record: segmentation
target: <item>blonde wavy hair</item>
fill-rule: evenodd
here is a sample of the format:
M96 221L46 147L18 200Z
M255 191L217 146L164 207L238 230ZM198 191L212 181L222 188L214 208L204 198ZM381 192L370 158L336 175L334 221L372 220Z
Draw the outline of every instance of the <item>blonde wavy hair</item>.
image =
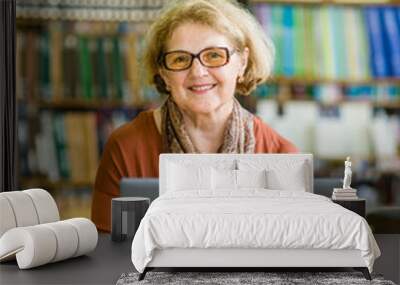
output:
M146 47L143 56L144 66L146 70L148 79L150 83L154 83L160 93L170 94L166 89L165 83L159 74L160 62L160 58L165 50L166 44L168 40L176 28L181 24L189 22L201 24L208 26L225 35L241 52L246 46L249 50L249 56L247 66L242 78L237 84L236 88L236 92L243 95L248 95L259 84L266 81L272 72L275 50L271 40L267 37L262 28L253 15L234 0L175 0L164 7L160 15L151 26L146 36Z

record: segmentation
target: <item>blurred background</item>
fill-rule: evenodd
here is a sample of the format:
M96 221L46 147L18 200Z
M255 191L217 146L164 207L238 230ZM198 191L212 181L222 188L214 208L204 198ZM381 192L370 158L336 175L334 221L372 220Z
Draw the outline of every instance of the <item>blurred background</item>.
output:
M302 152L314 154L315 177L343 177L345 159L349 155L353 162L353 187L358 189L358 195L367 200L367 213L372 220L375 214L389 209L389 215L399 213L400 201L400 6L398 1L346 0L309 0L287 1L250 0L241 2L258 18L264 30L272 39L277 50L273 76L269 82L261 86L248 97L238 97L244 106L297 145ZM141 64L145 32L167 0L17 0L17 15L16 52L19 158L19 189L39 187L49 190L55 198L62 218L79 216L90 217L91 194L98 163L105 143L112 130L134 118L140 111L158 106L163 100L152 87L145 83ZM378 231L384 232L392 230L390 223ZM400 227L394 230L400 233Z

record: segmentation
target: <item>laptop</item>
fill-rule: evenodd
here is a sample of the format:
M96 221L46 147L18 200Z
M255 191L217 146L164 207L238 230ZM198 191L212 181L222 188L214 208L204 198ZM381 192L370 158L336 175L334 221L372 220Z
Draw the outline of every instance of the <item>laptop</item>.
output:
M159 196L159 178L122 178L120 182L120 197L143 197L150 198L150 203Z

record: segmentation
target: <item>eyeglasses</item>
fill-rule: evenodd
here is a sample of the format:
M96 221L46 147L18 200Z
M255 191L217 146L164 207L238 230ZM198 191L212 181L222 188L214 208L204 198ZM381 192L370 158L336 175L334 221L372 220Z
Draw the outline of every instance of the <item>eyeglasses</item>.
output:
M203 66L208 67L214 68L219 67L226 65L229 61L231 55L235 53L236 50L229 51L229 49L225 47L212 47L201 50L199 53L195 54L185 51L173 51L162 54L161 61L162 63L167 70L176 71L180 71L188 69L191 67L194 59L197 58Z

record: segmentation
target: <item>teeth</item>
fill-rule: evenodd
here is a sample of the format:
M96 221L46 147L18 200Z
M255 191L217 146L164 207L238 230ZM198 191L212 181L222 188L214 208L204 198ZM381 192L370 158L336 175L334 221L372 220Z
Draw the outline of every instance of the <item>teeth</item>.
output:
M194 86L189 88L196 91L202 91L211 89L214 86L212 85L204 85L202 86Z

